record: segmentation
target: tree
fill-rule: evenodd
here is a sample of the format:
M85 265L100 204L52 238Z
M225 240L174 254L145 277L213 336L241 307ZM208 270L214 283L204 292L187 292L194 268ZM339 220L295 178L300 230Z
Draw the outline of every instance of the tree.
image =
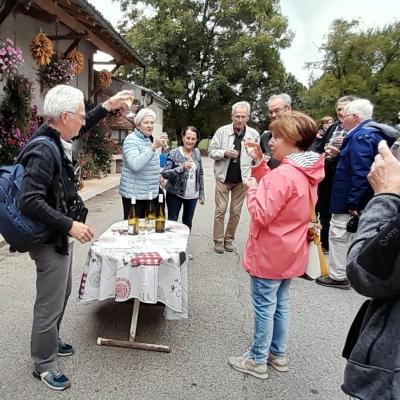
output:
M339 19L332 22L326 42L320 48L324 53L323 62L309 64L309 68L318 67L324 71L321 77L311 83L310 88L303 93L302 98L305 110L318 119L322 115L332 113L336 99L341 96L348 94L354 94L361 97L370 99L375 105L374 119L389 122L395 122L400 105L400 21L378 29L369 29L365 31L359 30L359 20L346 21Z
M292 35L287 28L287 19L280 14L279 0L120 0L121 8L124 13L124 19L120 29L125 38L150 64L146 72L146 85L159 92L172 103L165 118L167 127L178 132L184 125L191 124L199 127L205 137L213 133L217 126L227 122L231 104L236 101L246 100L253 104L262 99L273 88L282 87L285 79L285 73L278 50L289 45ZM134 70L125 68L121 71L125 78L138 80L140 75Z

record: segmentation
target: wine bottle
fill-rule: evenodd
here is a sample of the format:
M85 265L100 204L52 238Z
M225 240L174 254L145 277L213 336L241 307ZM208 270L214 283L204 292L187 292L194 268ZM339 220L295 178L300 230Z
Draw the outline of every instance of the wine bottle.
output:
M148 196L148 202L146 211L145 216L147 226L151 226L151 231L154 231L155 227L156 214L154 204L152 197L153 197L153 193L149 191Z
M138 217L136 213L135 207L136 203L136 198L132 196L131 201L131 208L128 217L128 234L133 235L137 235L138 233Z
M165 231L165 215L164 211L163 194L159 194L158 199L158 211L157 216L155 222L155 232L160 233L166 232Z

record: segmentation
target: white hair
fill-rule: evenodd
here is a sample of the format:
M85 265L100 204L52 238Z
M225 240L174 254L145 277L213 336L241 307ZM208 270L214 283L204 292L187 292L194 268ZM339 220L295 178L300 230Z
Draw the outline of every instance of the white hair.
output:
M148 116L152 117L155 122L156 118L156 115L154 111L148 108L143 108L137 113L134 119L134 122L135 126L139 126L144 118Z
M369 100L365 99L358 99L349 103L345 106L345 110L346 114L354 114L358 116L361 121L372 118L373 110L373 106L371 102Z
M57 85L49 90L46 95L44 100L43 115L49 118L57 118L64 112L69 112L76 113L80 106L84 101L84 96L82 91L78 89L71 86L65 85Z
M250 103L246 101L241 101L232 105L232 113L238 108L245 108L248 114L250 114L251 108Z
M291 107L291 105L292 101L290 96L286 93L282 93L278 94L275 94L270 96L267 102L267 108L271 102L276 99L281 99L284 105L284 106Z

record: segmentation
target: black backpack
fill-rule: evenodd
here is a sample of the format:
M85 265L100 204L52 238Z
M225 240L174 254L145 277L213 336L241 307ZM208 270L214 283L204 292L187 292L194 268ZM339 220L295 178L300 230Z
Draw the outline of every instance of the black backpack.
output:
M19 206L22 181L25 173L25 168L19 162L8 166L0 166L0 233L10 245L11 250L15 250L19 252L26 252L37 244L45 243L49 237L49 231L48 227L21 214ZM20 160L24 152L34 143L41 141L46 143L52 150L55 155L61 172L62 164L61 153L56 144L52 139L47 136L37 136L28 143L17 159Z

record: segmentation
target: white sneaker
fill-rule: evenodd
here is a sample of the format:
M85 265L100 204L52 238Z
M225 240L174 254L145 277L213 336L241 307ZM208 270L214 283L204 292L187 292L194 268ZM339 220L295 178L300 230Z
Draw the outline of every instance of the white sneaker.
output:
M274 355L270 353L267 360L267 363L270 365L275 369L280 372L287 372L289 368L288 369L288 365L286 357L282 356L274 356Z
M248 374L260 379L267 379L269 375L267 369L267 364L256 364L254 360L250 359L246 352L244 355L237 357L229 357L229 363L231 367L238 371Z

